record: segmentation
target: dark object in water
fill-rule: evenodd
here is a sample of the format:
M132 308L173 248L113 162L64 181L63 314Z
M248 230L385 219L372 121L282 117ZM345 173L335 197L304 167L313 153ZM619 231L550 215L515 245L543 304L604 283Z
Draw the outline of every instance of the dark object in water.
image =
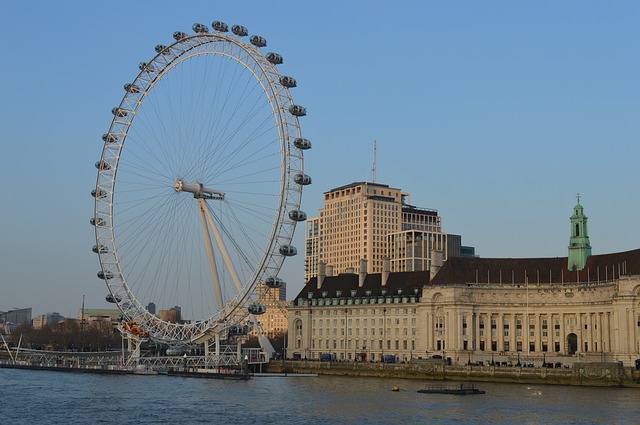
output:
M469 385L460 384L455 386L432 385L428 385L421 389L416 392L420 393L447 394L459 395L480 394L485 394L484 390L477 389L473 384Z

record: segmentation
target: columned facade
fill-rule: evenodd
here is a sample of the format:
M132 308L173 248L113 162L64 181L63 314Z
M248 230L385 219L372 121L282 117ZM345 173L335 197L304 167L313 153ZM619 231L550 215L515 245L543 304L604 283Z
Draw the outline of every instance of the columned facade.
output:
M561 282L562 272L551 272L551 282L530 282L526 279L503 282L475 282L475 266L518 266L519 260L492 264L492 260L456 258L453 265L451 258L432 280L428 272L390 273L387 278L380 274L347 274L310 280L289 308L288 357L315 359L328 355L338 361L381 361L384 355L392 355L399 361L421 358L443 357L457 363L497 362L501 364L526 364L559 363L566 365L579 361L606 362L622 361L629 366L640 355L640 250L623 253L590 257L589 267L595 276L599 267L614 269L606 262L615 261L626 274L611 273L608 280L599 280L580 275L580 282ZM448 273L467 269L472 279L462 279L457 283L447 282ZM524 275L521 270L515 270L513 276Z
M586 216L578 200L571 217L571 234L568 256L561 258L469 258L449 256L442 266L428 271L392 272L382 263L383 273L373 275L367 261L360 261L359 274L349 273L332 276L322 271L308 281L289 309L289 356L311 359L333 358L348 361L379 361L389 354L401 361L417 358L445 358L457 363L543 364L566 365L577 361L633 363L640 355L640 250L598 255L591 255ZM380 185L354 184L326 193L330 200L321 212L319 235L332 234L332 220L322 222L322 215L331 209L354 213L346 198L368 195L367 202L381 202L397 207L402 206L400 191ZM439 232L437 215L412 210L411 220L424 228L403 228L401 232ZM376 223L386 223L385 232L398 231L399 220L388 221L390 208L381 208ZM376 256L355 255L352 259L365 257L379 267L379 245L367 245L367 253L375 252ZM378 235L373 240L380 242L381 227L376 233L369 222L364 238ZM398 243L398 257L409 257L400 250L420 246ZM344 232L353 231L352 222L346 220ZM334 249L350 250L354 245L346 243ZM367 203L363 211L371 211L371 204ZM414 241L418 233L410 233Z

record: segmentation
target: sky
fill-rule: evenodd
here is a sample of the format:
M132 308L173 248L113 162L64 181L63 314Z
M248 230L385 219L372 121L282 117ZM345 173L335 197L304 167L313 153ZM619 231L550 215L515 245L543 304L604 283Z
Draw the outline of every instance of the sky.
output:
M152 59L156 43L170 44L174 30L191 33L192 23L218 20L247 27L250 33L266 37L269 48L285 56L279 71L298 79L293 99L308 110L301 122L303 135L314 143L305 157L305 170L314 180L304 191L302 207L312 218L322 206L322 192L356 181L371 181L373 141L377 140L376 181L410 192L413 205L436 209L443 218L443 231L462 235L463 245L474 246L481 257L566 257L570 218L578 191L589 220L589 234L594 255L640 248L640 190L640 2L552 1L523 2L501 1L401 1L244 2L176 1L133 2L116 0L107 2L59 1L1 2L0 29L3 57L0 69L0 180L4 183L0 203L0 311L32 306L34 315L52 311L75 317L85 295L87 308L108 308L105 284L95 277L100 265L91 248L96 242L89 218L93 216L94 163L101 156L102 136L111 122L110 110L123 99L122 85L136 77L138 62ZM303 255L286 262L281 274L288 283L289 300L303 287ZM304 247L304 226L298 228L293 244Z

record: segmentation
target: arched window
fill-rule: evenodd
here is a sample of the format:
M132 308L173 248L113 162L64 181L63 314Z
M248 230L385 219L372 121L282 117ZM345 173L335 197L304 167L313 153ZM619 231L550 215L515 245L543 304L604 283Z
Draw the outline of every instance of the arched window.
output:
M580 236L579 223L576 223L575 228L575 234L576 236Z

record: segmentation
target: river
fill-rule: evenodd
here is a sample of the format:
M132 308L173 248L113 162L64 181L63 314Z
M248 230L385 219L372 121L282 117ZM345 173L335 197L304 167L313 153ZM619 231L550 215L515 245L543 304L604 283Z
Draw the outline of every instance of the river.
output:
M640 391L636 389L604 388L478 383L477 387L486 390L486 394L461 396L416 393L427 382L415 380L324 376L314 377L255 377L248 381L230 381L161 376L127 375L121 376L6 369L0 369L0 423L7 424L242 424L553 424L639 424L640 420ZM401 387L399 392L391 392L393 386Z

